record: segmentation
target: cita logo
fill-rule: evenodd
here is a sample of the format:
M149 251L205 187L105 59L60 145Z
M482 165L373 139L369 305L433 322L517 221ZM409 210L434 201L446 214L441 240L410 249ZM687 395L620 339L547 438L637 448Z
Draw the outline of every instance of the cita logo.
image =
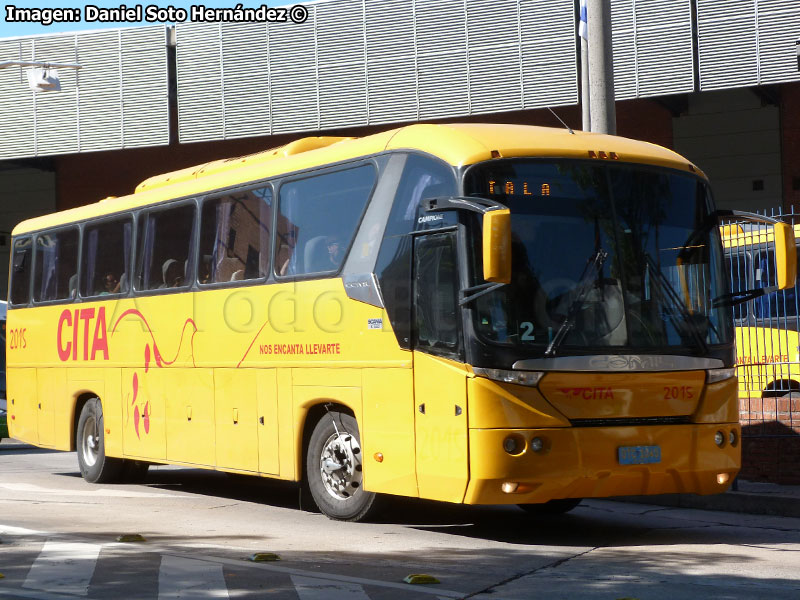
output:
M559 388L560 392L566 395L576 397L580 397L587 400L597 400L614 399L613 389L609 387L579 387L577 388Z
M103 360L109 360L105 307L100 307L97 311L93 308L76 309L72 311L66 308L59 317L57 332L57 348L60 361L79 360L79 346L82 350L81 355L84 361L95 360L98 353L102 353Z

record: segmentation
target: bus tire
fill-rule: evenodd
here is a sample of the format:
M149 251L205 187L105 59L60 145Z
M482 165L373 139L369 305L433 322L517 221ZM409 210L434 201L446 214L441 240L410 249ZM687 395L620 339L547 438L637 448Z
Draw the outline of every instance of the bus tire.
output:
M363 490L362 457L359 432L356 420L351 415L334 411L325 414L316 425L309 440L306 464L306 478L312 498L321 512L331 519L346 521L359 521L365 519L375 504L376 494Z
M98 398L92 398L85 403L79 417L76 435L76 446L80 471L83 478L90 483L109 483L119 481L123 464L122 459L110 458L105 455L102 404Z
M535 515L555 515L564 514L570 511L579 505L582 500L581 498L567 498L565 499L556 499L540 504L519 504L518 506L529 513Z

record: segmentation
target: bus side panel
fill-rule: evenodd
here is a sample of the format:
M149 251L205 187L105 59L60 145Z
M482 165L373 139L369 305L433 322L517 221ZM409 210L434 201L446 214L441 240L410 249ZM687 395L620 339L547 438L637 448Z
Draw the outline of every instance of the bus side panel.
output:
M166 456L167 460L213 467L215 463L214 448L215 433L214 414L214 386L212 369L168 369L164 373L169 382L170 392L166 399Z
M106 455L114 457L123 457L123 421L124 403L126 399L122 394L122 369L116 368L107 368L102 371L105 379L102 398L105 435L104 444ZM57 415L58 420L67 423L72 421L72 415ZM74 411L75 402L73 400L72 405ZM76 422L79 415L74 416ZM72 395L77 398L77 393Z
M296 447L291 445L295 438L294 404L292 380L292 371L288 368L279 368L276 373L277 385L278 413L278 437L282 444L279 454L279 471L281 479L297 480L301 471L297 470ZM302 446L299 454L302 456Z
M37 390L38 394L37 409L38 433L39 444L48 447L55 447L55 420L56 406L60 408L59 412L63 412L63 408L66 403L66 368L44 368L37 371Z
M276 475L280 474L279 451L278 393L277 388L277 369L272 369L257 370L258 426L258 439L259 453L258 470L263 473Z
M214 369L215 418L216 428L216 465L220 468L258 472L257 390L257 371L253 369Z
M418 496L415 465L413 373L410 368L363 369L363 403L364 417L362 437L364 476L364 485L366 490L414 497Z
M420 498L462 503L469 479L467 411L467 372L464 364L414 351L414 393L416 409L414 413L415 420L416 468Z
M33 368L12 368L7 371L7 400L9 436L18 440L33 444L39 444L38 430L37 370Z
M122 381L123 397L127 396L123 413L125 424L123 432L123 448L125 457L149 459L162 462L166 457L166 443L165 418L166 396L176 391L170 388L171 381L168 369L151 369L146 378L138 376L141 369L122 368Z

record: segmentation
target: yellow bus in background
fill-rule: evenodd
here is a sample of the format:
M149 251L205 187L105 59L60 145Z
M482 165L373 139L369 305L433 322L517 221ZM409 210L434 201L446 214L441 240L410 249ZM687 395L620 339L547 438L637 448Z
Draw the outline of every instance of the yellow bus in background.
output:
M308 138L254 155L219 161L145 180L134 194L22 222L13 232L8 320L8 410L11 436L39 446L77 452L81 474L92 483L142 478L150 463L178 464L303 482L319 509L333 519L360 520L372 511L377 493L473 504L517 504L532 511L563 512L584 498L673 492L716 493L726 490L741 465L733 329L721 234L707 181L698 168L669 150L624 138L528 126L457 124L409 126L358 139ZM793 243L778 223L778 273L794 273Z
M776 282L773 234L767 227L742 224L731 224L722 228L727 268L730 272L733 291L752 290L741 294L741 303L733 308L736 329L737 369L740 397L747 402L742 407L742 424L766 424L772 421L797 427L798 419L791 414L797 414L797 399L800 395L800 340L797 333L800 328L799 296L797 286L779 291ZM763 399L787 397L785 402L765 401ZM800 225L793 225L795 237L800 236ZM793 220L794 214L780 216ZM794 394L794 407L789 401Z

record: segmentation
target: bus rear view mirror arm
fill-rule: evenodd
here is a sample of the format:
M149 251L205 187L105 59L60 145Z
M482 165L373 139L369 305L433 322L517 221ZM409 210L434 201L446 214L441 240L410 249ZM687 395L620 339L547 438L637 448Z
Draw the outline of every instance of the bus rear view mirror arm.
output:
M423 200L425 212L431 212L449 210L465 210L479 213L483 215L483 231L482 244L483 266L483 279L488 282L499 284L508 284L511 280L511 226L510 211L505 205L490 199L475 197L436 197Z

